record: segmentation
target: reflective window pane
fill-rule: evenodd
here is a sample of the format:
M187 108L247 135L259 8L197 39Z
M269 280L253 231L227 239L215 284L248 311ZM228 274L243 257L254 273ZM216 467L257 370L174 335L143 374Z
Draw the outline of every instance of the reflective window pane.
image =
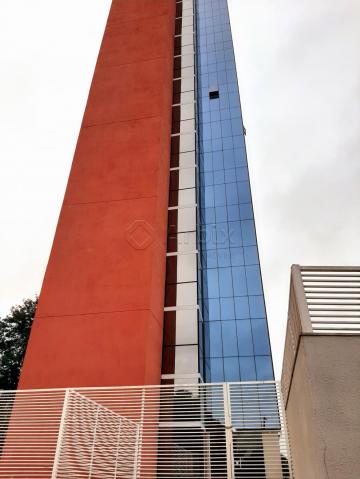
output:
M211 376L210 378L211 382L223 382L224 380L224 376L223 359L221 358L211 358L210 361L210 366Z
M221 322L219 321L214 321L209 324L210 338L210 356L213 357L223 357L222 343L221 326Z
M240 361L240 369L241 381L254 381L260 378L256 374L255 363L254 357L241 357L239 361Z
M239 361L239 357L228 357L230 358L225 357L224 359L224 363L225 381L238 381L240 377Z
M235 319L234 299L232 297L230 298L222 298L220 299L221 311L221 318L222 320L226 320Z
M257 375L257 379L261 381L262 380L269 380L273 379L272 363L271 358L270 356L256 356L255 358Z
M232 270L233 278L233 282L234 292L235 296L243 296L247 295L247 288L246 281L245 268L243 267L233 267Z
M252 333L251 324L250 320L240 320L236 322L237 330L238 348L240 356L249 356L254 354L253 343L253 338Z
M246 279L248 291L249 295L258 295L262 294L262 286L260 270L259 266L255 265L253 266L247 266L246 269Z
M237 356L238 354L237 337L236 324L234 320L225 321L221 322L222 328L223 355L224 357L233 356Z
M250 314L251 318L266 318L264 299L262 295L258 295L260 296L249 296Z
M254 351L256 355L270 355L270 349L267 331L266 319L262 318L260 319L252 319L251 321L253 337L254 347Z
M232 279L231 268L219 268L218 273L219 271L219 281L220 293L220 297L224 298L225 297L233 297L233 290Z
M236 319L247 319L250 317L249 302L248 297L244 296L246 297L236 297L234 298L235 302L235 309Z

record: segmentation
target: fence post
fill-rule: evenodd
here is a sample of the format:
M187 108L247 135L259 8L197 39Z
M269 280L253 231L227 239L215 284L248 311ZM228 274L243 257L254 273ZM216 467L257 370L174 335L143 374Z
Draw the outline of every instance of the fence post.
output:
M116 455L115 464L114 479L118 478L117 477L118 461L119 455L120 441L121 437L121 433L122 421L120 417L119 422L118 434L117 443Z
M144 425L145 411L146 391L143 386L141 389L141 401L140 418L140 422L137 426L135 452L134 478L140 477L142 461L142 449L143 443ZM160 388L159 390L159 399L160 397Z
M136 429L135 447L134 460L134 469L133 478L136 479L139 477L139 471L140 473L139 469L138 471L140 458L141 448L141 431L140 426L141 425L137 424Z
M52 472L51 479L57 479L58 467L59 467L61 451L63 439L66 427L66 423L68 410L68 406L70 397L71 389L66 389L64 397L63 407L62 412L57 441L56 449L54 459L54 463Z
M100 407L100 404L97 408L96 415L94 430L93 441L91 453L91 458L89 468L89 472L88 479L91 479L92 474L92 470L93 466L95 449L96 443L97 430Z
M234 479L234 469L233 446L232 420L231 413L231 404L230 387L229 383L224 383L223 386L224 415L225 425L226 446L227 468L227 479Z

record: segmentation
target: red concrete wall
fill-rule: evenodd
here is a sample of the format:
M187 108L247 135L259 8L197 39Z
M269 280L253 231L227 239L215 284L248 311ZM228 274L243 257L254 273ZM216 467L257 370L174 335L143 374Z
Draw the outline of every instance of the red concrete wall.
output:
M164 290L171 121L173 45L175 0L113 0L89 96L62 209L40 297L38 309L25 359L19 387L26 388L155 384L160 382L163 322Z

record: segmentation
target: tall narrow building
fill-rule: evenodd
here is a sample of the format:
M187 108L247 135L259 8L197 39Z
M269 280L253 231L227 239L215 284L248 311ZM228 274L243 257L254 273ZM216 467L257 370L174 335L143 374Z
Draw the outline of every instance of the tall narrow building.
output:
M20 388L140 385L165 383L269 380L273 378L272 364L254 221L244 135L227 0L113 0L91 87L65 196L20 380Z

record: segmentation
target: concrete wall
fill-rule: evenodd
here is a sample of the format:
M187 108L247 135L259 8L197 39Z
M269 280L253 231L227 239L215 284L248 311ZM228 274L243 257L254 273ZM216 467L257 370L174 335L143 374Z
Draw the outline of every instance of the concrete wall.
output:
M61 213L40 297L39 304L27 351L19 388L36 388L154 384L160 383L166 256L166 237L169 179L172 91L173 50L175 21L175 0L114 0L111 9L97 63Z
M301 338L286 410L296 479L358 479L360 475L360 336L350 336L320 335L304 335Z

